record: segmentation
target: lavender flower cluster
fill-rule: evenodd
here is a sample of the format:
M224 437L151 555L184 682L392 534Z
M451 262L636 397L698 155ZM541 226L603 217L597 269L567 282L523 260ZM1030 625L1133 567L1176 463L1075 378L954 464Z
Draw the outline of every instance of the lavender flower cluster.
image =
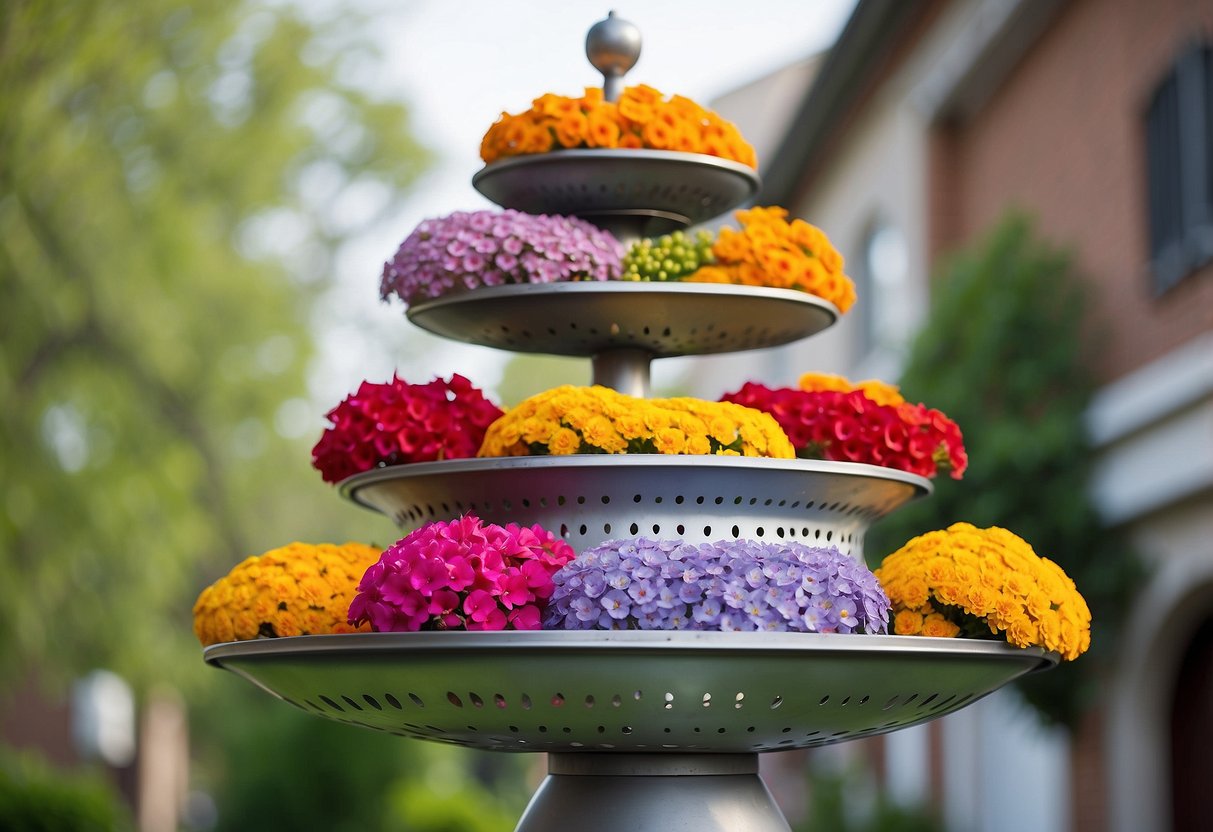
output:
M600 281L619 278L622 272L623 245L612 235L579 218L549 215L532 215L513 210L461 212L423 221L403 242L394 257L384 265L379 295L385 300L395 293L407 304L467 289L518 283L548 283L578 279Z
M739 631L783 631L833 633L882 633L887 631L890 601L871 571L833 548L812 547L793 542L724 541L698 544L640 538L602 542L567 564L552 577L556 587L542 622L545 629L677 629Z

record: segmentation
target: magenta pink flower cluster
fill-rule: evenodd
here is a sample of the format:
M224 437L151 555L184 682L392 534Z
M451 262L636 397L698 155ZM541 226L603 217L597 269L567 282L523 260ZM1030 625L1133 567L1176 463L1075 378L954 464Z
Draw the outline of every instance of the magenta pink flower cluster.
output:
M484 524L472 514L457 519L426 524L395 543L364 574L348 613L348 620L354 627L369 620L373 630L383 632L460 629L475 630L539 630L542 613L554 590L552 575L576 556L569 544L538 525L530 526Z
M623 247L613 235L579 218L560 216L532 215L513 210L461 212L423 221L403 242L392 260L385 263L379 292L385 302L394 294L408 304L462 290L507 284L616 279L621 275Z

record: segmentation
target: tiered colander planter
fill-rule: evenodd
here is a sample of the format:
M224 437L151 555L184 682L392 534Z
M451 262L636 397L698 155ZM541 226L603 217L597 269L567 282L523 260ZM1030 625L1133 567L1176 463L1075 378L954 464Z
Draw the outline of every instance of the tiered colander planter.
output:
M518 825L523 832L650 830L773 832L789 828L757 775L757 753L826 745L914 726L966 706L1018 677L1056 664L1057 656L986 641L862 635L661 631L479 632L372 633L269 639L216 645L205 649L206 662L231 670L301 710L336 721L408 737L495 751L549 752L549 774ZM900 471L856 463L728 457L602 455L455 460L376 469L348 478L339 488L347 499L390 516L404 530L471 511L489 523L543 524L581 551L605 540L638 535L699 541L730 539L782 540L832 546L862 561L864 533L872 522L932 490L926 479ZM787 290L700 284L571 283L480 288L416 304L407 313L415 324L447 338L506 350L590 357L595 382L634 395L647 396L652 359L775 347L813 335L837 321L838 309L817 297ZM475 186L504 208L580 215L627 238L666 231L714 217L754 196L760 183L752 169L714 157L661 151L583 150L513 158L491 164L474 177Z

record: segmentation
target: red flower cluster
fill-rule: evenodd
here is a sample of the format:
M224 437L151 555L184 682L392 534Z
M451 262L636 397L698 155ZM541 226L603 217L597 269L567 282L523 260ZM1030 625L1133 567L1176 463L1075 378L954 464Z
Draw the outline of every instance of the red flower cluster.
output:
M409 384L394 376L390 383L376 384L364 381L354 395L348 397L325 416L332 423L312 450L313 466L320 471L325 481L334 483L354 474L376 467L417 462L474 457L482 444L487 427L503 413L465 378L455 373L448 382L438 378L426 384Z
M788 435L799 457L868 463L897 469L927 477L934 477L940 468L948 470L953 478L961 479L968 462L959 426L939 411L908 402L897 405L878 404L858 389L849 392L827 391L810 392L793 389L772 389L748 381L738 392L726 395L721 399L764 411L772 415Z

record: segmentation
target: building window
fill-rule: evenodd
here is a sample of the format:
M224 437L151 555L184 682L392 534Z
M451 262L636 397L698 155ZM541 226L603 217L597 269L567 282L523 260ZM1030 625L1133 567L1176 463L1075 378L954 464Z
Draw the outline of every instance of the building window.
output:
M918 311L909 281L909 260L905 237L895 225L882 221L871 224L863 240L861 252L862 260L856 276L858 300L856 307L860 323L859 350L861 368L875 375L894 376L899 374L906 347L916 328Z
M1156 295L1164 292L1213 259L1213 46L1205 44L1190 47L1182 54L1154 92L1146 116L1146 140L1149 199L1150 263L1153 286Z

